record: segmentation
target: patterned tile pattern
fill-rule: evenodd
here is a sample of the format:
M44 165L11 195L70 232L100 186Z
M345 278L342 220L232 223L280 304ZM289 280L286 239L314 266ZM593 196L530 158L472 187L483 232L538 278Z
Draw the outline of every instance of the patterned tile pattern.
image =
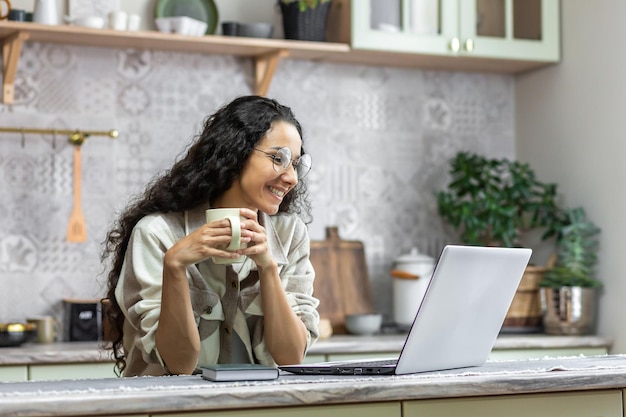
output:
M205 117L236 96L251 93L252 65L249 60L226 56L79 47L65 45L26 43L16 77L16 99L13 105L0 105L0 126L118 129L120 139L90 138L83 147L83 204L88 230L87 244L66 243L65 235L72 204L72 148L65 137L0 134L0 256L0 321L21 320L32 314L61 314L63 297L100 297L104 290L103 268L99 261L100 244L116 212L156 173L169 166L196 133ZM495 156L514 156L514 80L509 76L430 71L284 60L278 69L268 94L291 106L305 128L305 146L315 162L309 180L315 218L309 229L312 239L324 239L326 226L337 225L343 238L364 241L376 307L391 317L391 279L388 274L394 259L414 246L435 257L444 243L455 238L437 216L433 193L447 183L447 160L462 148ZM80 2L72 2L72 14L79 13ZM96 6L106 2L87 2Z

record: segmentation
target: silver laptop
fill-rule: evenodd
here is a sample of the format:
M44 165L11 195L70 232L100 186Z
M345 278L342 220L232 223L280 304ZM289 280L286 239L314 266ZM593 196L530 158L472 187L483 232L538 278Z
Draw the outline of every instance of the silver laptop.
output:
M532 250L524 248L504 248L448 245L443 250L409 332L399 357L389 360L381 359L369 361L338 361L309 364L278 366L282 370L298 374L355 375L392 374L396 375L461 368L482 365L486 362L497 337L531 255Z

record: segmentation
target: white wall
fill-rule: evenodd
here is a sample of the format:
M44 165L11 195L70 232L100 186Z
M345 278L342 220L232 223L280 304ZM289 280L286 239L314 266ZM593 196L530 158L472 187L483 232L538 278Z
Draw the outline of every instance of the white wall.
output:
M516 77L516 129L518 158L534 166L539 176L547 181L557 182L568 206L582 205L587 211L590 218L602 228L600 257L598 276L605 283L599 299L598 334L614 339L613 353L626 353L626 261L625 250L626 222L623 218L626 207L624 184L626 177L626 55L623 50L626 43L626 26L623 21L626 14L626 2L622 0L565 0L561 2L562 14L562 61L559 65Z

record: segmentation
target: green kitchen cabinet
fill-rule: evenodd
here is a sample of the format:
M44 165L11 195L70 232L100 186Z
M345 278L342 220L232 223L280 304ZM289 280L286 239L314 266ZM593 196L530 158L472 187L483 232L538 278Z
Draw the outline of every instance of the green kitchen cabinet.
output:
M29 365L29 380L37 381L46 380L73 379L96 378L111 378L116 377L114 370L114 364L111 362L104 362L100 363L63 364L53 364Z
M544 62L558 62L560 58L560 35L559 0L335 0L341 3L335 15L351 29L339 29L332 35L347 43L357 50L400 52L437 56L451 56Z
M460 398L410 401L403 402L402 417L409 417L561 417L623 417L622 410L622 392L618 390L608 390L604 391L585 391L566 393L515 395L506 395L491 397Z

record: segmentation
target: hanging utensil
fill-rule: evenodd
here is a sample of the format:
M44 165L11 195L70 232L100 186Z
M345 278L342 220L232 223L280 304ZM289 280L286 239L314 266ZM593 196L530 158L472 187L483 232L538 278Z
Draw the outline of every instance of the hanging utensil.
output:
M82 168L81 161L81 144L73 144L74 148L73 187L73 192L74 196L73 203L73 208L70 217L67 232L67 241L80 243L82 242L86 242L86 225L81 202L81 172Z

